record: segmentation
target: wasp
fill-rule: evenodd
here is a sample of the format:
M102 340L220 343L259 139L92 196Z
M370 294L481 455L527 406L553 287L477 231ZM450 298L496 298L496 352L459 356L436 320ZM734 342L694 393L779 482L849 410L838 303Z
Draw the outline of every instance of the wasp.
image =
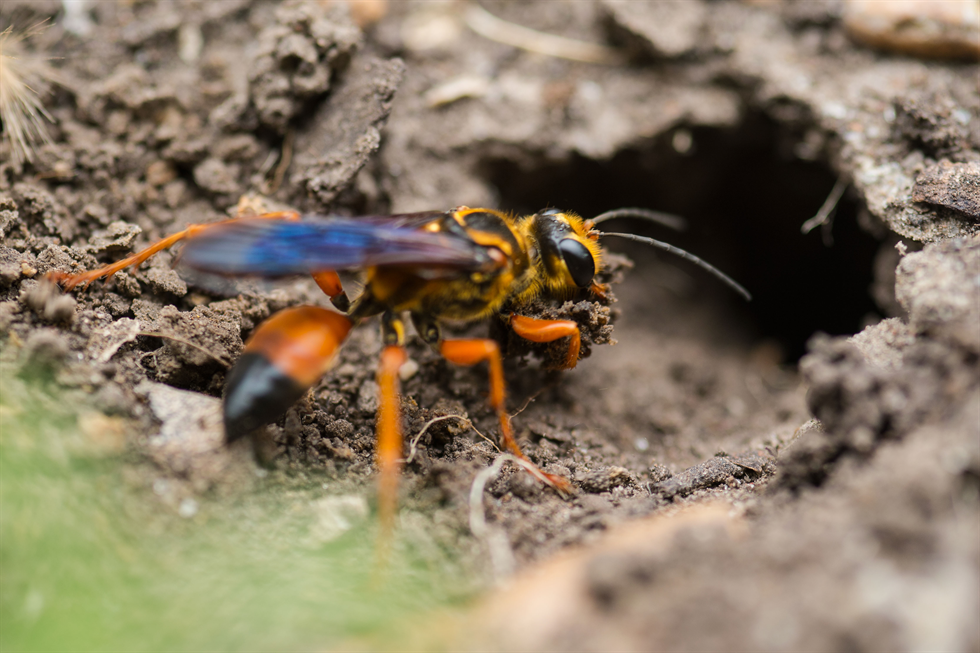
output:
M604 265L600 237L618 236L651 244L703 266L747 298L749 294L734 281L696 256L665 243L633 234L602 232L595 228L600 222L621 217L640 217L679 227L674 217L640 209L620 209L586 220L571 212L549 209L521 217L492 209L461 206L448 211L359 218L303 217L294 212L279 212L190 227L110 266L77 274L49 273L66 291L138 264L181 241L187 241L181 253L181 265L211 274L273 278L310 274L338 311L315 306L290 307L275 314L255 329L228 375L223 402L225 436L230 442L280 418L329 368L353 325L379 315L384 345L377 377L380 389L376 457L379 473L379 518L389 532L396 512L398 473L403 446L399 410L399 369L406 360L404 315L408 314L419 336L453 364L469 366L485 362L489 367L489 403L497 414L503 448L523 460L536 478L564 493L572 489L568 479L539 470L520 450L506 408L501 346L491 338L449 339L443 337L443 323L500 319L521 338L540 344L567 338L567 352L559 367L574 368L580 356L581 334L576 321L538 318L517 313L521 308L538 299L565 299L582 293L603 296L607 289L595 280ZM338 271L364 271L364 289L352 302L344 291Z

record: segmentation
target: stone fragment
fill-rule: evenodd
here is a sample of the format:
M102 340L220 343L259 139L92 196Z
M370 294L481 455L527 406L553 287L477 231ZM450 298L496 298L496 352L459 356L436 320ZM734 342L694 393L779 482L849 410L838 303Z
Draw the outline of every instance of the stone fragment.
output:
M980 220L980 166L977 162L955 163L944 160L928 168L917 176L912 192L912 201L925 203L954 210L976 220Z
M895 51L930 58L971 59L980 58L980 3L968 0L846 0L843 17L845 28L854 40L876 48Z

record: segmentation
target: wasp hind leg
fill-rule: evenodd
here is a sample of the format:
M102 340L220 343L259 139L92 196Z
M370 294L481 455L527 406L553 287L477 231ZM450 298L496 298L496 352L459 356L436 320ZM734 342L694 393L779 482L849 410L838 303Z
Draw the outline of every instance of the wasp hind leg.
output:
M195 237L207 229L232 222L236 218L207 224L193 224L181 231L160 240L131 256L104 267L89 271L73 274L57 271L48 272L46 278L55 282L65 290L69 291L81 284L87 285L101 278L109 278L116 273L126 268L138 266L159 252L170 248L179 242ZM296 220L300 218L299 214L293 211L282 211L263 214L256 217L263 219Z
M573 491L570 482L562 476L546 473L533 464L521 450L514 436L510 420L505 408L505 388L501 353L498 343L491 339L473 339L471 340L444 340L440 346L440 352L444 358L458 365L469 366L485 361L489 363L490 389L490 404L496 411L500 421L501 437L504 447L511 453L527 463L529 471L540 480L564 493Z

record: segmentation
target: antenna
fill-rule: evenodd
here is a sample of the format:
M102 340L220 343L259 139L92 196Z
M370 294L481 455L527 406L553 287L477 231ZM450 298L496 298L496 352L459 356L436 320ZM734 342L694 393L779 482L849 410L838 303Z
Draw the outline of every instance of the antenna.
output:
M678 231L682 231L686 229L687 225L686 220L682 217L667 213L641 208L631 207L629 208L623 208L607 211L591 219L591 222L596 225L609 220L624 218L637 218L645 220L671 228Z
M742 286L713 266L694 255L670 244L634 234L609 232L599 232L599 237L613 236L627 239L653 246L676 255L694 263L710 272L731 287L748 301L752 299L751 294ZM634 210L632 209L620 209L624 210Z

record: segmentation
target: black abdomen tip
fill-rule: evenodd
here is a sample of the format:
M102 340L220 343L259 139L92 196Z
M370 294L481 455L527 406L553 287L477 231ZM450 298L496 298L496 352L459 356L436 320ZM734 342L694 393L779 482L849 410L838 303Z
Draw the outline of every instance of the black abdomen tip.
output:
M226 442L231 442L244 436L261 426L274 422L284 415L290 406L307 390L261 354L247 351L237 361L228 376L223 404Z

